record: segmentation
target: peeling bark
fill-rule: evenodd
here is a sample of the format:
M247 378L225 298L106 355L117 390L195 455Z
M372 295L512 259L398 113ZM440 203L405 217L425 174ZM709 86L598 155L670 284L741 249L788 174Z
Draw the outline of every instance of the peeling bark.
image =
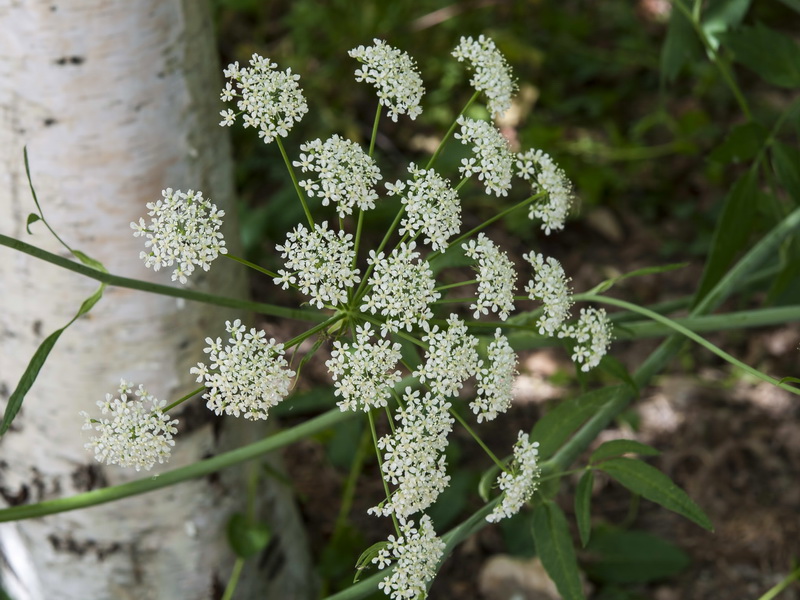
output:
M25 233L26 216L35 209L24 173L23 146L27 146L34 183L47 220L69 244L101 261L113 273L169 284L169 272L152 273L138 259L143 241L133 238L129 223L145 215L145 203L159 198L162 188L199 189L226 212L226 240L236 249L230 151L225 131L218 127L220 76L208 6L194 0L140 0L136 2L12 0L0 9L0 231L63 255L64 251L39 222ZM143 384L159 398L174 399L196 386L188 368L200 359L206 335L220 335L231 312L130 290L108 288L102 301L64 333L40 374L11 430L0 441L0 496L6 505L36 502L129 481L144 475L98 464L85 449L79 411L96 412L95 402L116 389L120 377ZM243 510L245 469L230 468L220 474L110 504L0 526L0 576L6 589L16 600L152 598L204 599L217 597L234 563L223 532L230 514ZM66 324L96 287L95 282L0 247L0 405L7 400L34 351L47 335ZM262 486L260 512L275 532L275 542L245 568L237 597L305 598L312 593L309 562L299 518L286 490L278 484ZM170 465L156 466L150 475L264 436L262 426L226 418L214 436L213 413L192 410L192 431L179 431ZM193 274L192 285L202 290L244 294L243 271L226 266Z

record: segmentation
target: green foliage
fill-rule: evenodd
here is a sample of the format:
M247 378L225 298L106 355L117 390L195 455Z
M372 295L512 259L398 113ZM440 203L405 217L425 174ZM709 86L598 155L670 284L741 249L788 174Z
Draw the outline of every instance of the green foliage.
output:
M538 556L549 575L556 585L559 592L564 600L580 600L585 598L580 580L576 557L569 532L567 520L558 505L549 500L536 507L533 514L533 523L532 530Z
M271 540L271 534L270 529L266 524L254 521L239 513L235 513L229 520L227 526L227 533L229 544L237 556L245 559L253 557L265 548Z
M586 547L591 535L591 499L594 480L594 472L588 468L582 475L579 481L575 494L575 512L581 544Z
M733 52L735 60L745 66L771 84L792 89L800 87L800 46L789 37L778 33L759 22L754 26L743 26L722 35L723 43Z
M661 454L658 450L648 445L632 440L622 439L608 441L602 444L591 454L590 462L595 464L608 459L621 456L625 454L632 453L647 456L655 456Z

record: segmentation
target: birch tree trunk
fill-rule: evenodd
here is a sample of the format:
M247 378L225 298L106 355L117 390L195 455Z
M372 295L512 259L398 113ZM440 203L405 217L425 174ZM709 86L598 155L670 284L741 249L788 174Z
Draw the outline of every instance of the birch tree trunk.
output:
M217 126L221 80L208 6L195 0L143 0L120 2L101 0L14 0L0 4L0 231L67 256L39 222L29 237L25 231L26 217L34 208L24 173L23 146L27 145L34 183L48 221L70 245L100 260L113 273L169 284L169 272L147 271L138 257L143 240L133 237L129 223L145 215L145 203L159 198L162 188L199 189L226 212L227 244L236 248L230 153L225 131ZM47 361L14 424L0 442L0 496L7 506L35 502L129 481L147 474L100 466L83 446L88 440L78 411L99 412L94 403L115 390L121 378L144 384L152 394L171 402L197 385L188 371L203 355L204 337L224 335L224 320L240 316L197 304L111 287L97 306L65 332ZM165 598L200 599L219 597L234 564L223 531L232 512L244 510L245 469L231 468L214 476L90 509L0 525L0 577L14 600ZM67 323L97 283L0 247L0 404L7 400L34 351L48 334ZM283 485L266 481L259 495L262 516L276 535L264 554L246 563L237 598L306 598L313 591L301 524ZM172 415L181 421L171 462L148 473L181 466L265 434L258 424L214 417L199 399ZM193 275L193 287L230 295L245 290L242 270L218 263L208 272Z

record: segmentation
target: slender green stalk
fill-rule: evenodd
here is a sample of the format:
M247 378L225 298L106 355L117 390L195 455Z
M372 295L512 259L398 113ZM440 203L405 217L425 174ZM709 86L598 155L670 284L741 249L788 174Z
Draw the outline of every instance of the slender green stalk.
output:
M467 431L484 451L501 470L505 470L506 468L505 464L497 458L495 454L489 449L483 441L461 415L454 408L450 408L450 412L454 417Z
M27 146L23 147L24 162L26 175L30 190L41 220L59 243L72 254L76 253L66 242L62 240L55 231L49 224L45 218L34 187L32 181L30 170L27 150Z
M388 241L395 229L399 224L404 213L404 207L402 204L395 218L389 227L383 239L378 247L375 251L375 255L380 254L388 243ZM353 296L354 300L354 304L357 304L366 291L368 281L374 267L374 265L370 264L367 269L358 288Z
M0 245L12 248L55 265L109 285L195 301L207 304L250 311L265 315L287 318L303 321L318 322L326 318L324 314L314 310L294 309L263 303L254 302L181 288L158 284L145 281L117 276L84 265L41 249L16 239L0 234Z
M772 600L775 598L791 584L796 581L800 581L800 565L789 574L789 575L760 597L758 600Z
M470 280L468 281L458 282L450 284L439 286L434 289L440 292L446 290L468 285L470 285L478 283L478 280Z
M689 329L672 320L657 313L631 303L613 298L595 295L585 294L582 299L589 301L617 306L640 314L660 323L685 336L732 364L754 376L792 393L800 395L800 390L762 373L737 359Z
M314 221L306 201L305 195L299 185L297 178L290 160L286 152L280 137L279 135L275 139L288 170L293 184L297 194L300 200L311 230L314 230L315 226Z
M372 435L370 429L364 428L347 478L342 493L340 507L331 537L333 541L338 540L342 533L347 522L348 516L352 507L356 491L356 485L363 469L370 444L369 443Z
M346 313L342 312L338 312L323 322L316 325L305 332L293 338L284 344L284 348L290 348L301 343L306 339L327 328L346 317Z
M378 103L373 125L368 154L370 158L373 156L377 135L382 109L382 105Z
M458 125L458 118L464 114L473 103L477 100L480 95L480 91L475 91L469 100L459 113L437 147L435 151L425 168L430 169L436 161L441 153L446 143L455 130Z
M275 278L279 277L278 274L273 272L247 260L243 258L228 253L223 255L224 257L239 263L249 268L257 271L270 277Z
M223 595L222 600L232 600L236 588L245 562L243 558L237 557L229 580Z
M162 412L166 413L174 408L178 406L187 400L199 394L205 390L205 386L202 386L188 393L179 399L162 409Z

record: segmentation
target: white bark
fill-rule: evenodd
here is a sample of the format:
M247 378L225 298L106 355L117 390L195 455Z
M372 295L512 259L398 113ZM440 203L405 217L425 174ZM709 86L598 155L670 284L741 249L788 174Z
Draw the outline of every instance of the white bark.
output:
M207 5L195 0L139 0L130 2L13 0L0 4L0 232L67 256L39 222L33 226L34 236L25 234L25 219L34 208L24 173L23 146L27 145L33 179L47 219L67 243L102 261L112 273L169 283L169 271L149 272L138 258L143 240L133 237L129 223L145 215L145 202L158 199L162 188L198 189L233 216L229 150L224 130L217 126L220 79ZM0 503L21 504L56 498L140 477L144 474L100 466L82 446L87 440L78 411L98 412L94 402L115 391L121 377L144 385L158 397L172 401L197 385L187 371L201 357L206 335L224 335L224 319L236 316L197 304L111 287L97 306L65 332L42 370L13 427L0 442ZM229 514L243 508L244 469L232 468L220 474L107 505L0 526L0 576L15 600L137 598L211 599L227 581L233 561L223 533ZM7 400L34 351L48 334L67 323L97 283L8 249L0 247L0 405ZM276 534L276 544L244 568L241 597L302 598L310 594L309 566L299 521L285 490L278 484L264 488L262 512ZM263 428L229 418L219 423L196 399L187 410L172 413L181 420L172 460L149 474L179 466L263 435ZM195 272L193 286L230 295L243 289L242 270L217 263L208 274ZM229 247L234 227L228 222L226 231Z

